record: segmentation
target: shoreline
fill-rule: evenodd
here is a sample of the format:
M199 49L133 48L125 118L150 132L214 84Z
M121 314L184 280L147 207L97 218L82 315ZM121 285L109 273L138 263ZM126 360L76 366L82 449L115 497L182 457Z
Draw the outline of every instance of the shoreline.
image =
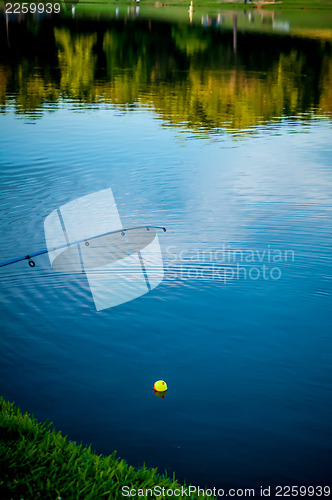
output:
M0 396L0 466L2 473L0 480L0 496L2 500L29 498L33 499L40 498L44 500L83 498L87 500L104 498L106 499L123 498L123 488L149 488L153 489L157 487L174 490L189 487L189 485L179 483L175 478L174 472L172 478L157 472L157 468L149 468L144 465L139 468L134 468L117 456L115 451L108 456L98 455L91 450L91 446L84 446L70 440L59 431L54 430L52 423L39 423L32 414L22 413L19 407ZM184 498L198 499L198 494L192 494ZM199 499L208 497L204 495L199 495ZM176 496L180 499L185 497Z

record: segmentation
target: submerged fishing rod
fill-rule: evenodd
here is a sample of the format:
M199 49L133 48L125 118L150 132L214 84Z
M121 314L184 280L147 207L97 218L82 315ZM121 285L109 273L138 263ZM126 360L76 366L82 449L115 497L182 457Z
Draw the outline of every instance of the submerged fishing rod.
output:
M90 241L95 239L113 234L120 233L124 236L127 231L138 229L147 229L148 232L151 229L159 229L166 233L166 228L158 226L137 226L135 227L125 228L118 230L104 233L94 236L87 238L81 239L73 242L69 242L58 246L51 249L45 249L38 252L33 253L23 256L19 257L0 263L0 267L4 267L21 261L28 260L29 267L35 267L36 264L32 258L38 256L54 251L76 245L80 243L84 243L88 246Z

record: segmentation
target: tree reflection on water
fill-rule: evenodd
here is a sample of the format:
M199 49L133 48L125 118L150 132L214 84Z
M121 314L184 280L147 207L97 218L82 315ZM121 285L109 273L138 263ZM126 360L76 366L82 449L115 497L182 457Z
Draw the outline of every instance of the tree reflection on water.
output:
M139 20L127 21L122 20L95 23L69 20L45 21L37 25L28 20L23 23L11 23L9 44L2 29L0 64L0 104L2 112L13 107L17 113L32 114L45 108L56 108L61 100L68 99L97 107L114 106L128 109L134 105L145 105L151 107L167 122L196 129L212 129L219 128L242 129L274 121L286 116L332 116L332 68L331 47L328 42L297 37L251 33L237 33L235 51L233 32L203 26Z

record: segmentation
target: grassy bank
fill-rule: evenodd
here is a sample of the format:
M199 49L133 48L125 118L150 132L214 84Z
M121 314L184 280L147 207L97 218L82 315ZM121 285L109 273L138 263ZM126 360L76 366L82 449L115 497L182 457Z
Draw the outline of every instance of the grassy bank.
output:
M193 0L194 8L205 7L203 8L212 7L224 10L227 9L237 9L260 8L276 10L300 10L304 9L313 10L327 10L331 12L332 8L332 4L331 0L247 0L246 4L243 0ZM116 5L132 5L137 0L79 0L77 4L77 0L71 0L79 7L85 5L95 5L99 8L103 8L103 6ZM140 0L140 6L151 5L160 7L164 6L176 6L178 7L189 6L191 0ZM71 3L66 0L60 0L64 3Z
M153 488L157 486L169 489L182 488L176 480L157 473L157 469L149 469L144 466L137 470L130 466L116 456L115 452L108 456L99 456L93 453L90 448L71 442L59 432L52 431L51 424L38 423L34 417L20 411L17 407L0 397L0 500L19 499L63 499L110 499L127 498L120 493L123 486L139 489ZM197 498L196 494L186 498Z
M75 8L75 16L76 20L85 19L92 19L96 21L110 19L136 18L172 22L202 24L202 17L208 15L214 17L222 16L222 22L219 29L233 29L233 17L237 16L237 29L246 31L271 33L273 31L284 33L293 34L325 39L330 41L332 36L332 0L284 0L280 3L263 3L259 0L248 1L245 5L243 0L238 2L214 0L193 0L193 9L192 16L189 15L189 8L190 0L140 0L139 5L133 0L79 0ZM72 3L62 0L61 16L73 19ZM140 10L135 10L138 5Z

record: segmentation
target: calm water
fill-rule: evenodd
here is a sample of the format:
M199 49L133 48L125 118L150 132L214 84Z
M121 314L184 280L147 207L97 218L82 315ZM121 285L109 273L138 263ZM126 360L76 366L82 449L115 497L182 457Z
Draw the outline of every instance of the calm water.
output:
M0 393L43 421L46 417L73 440L90 443L99 454L115 450L132 465L148 465L176 472L177 477L202 486L245 487L274 484L329 484L332 446L331 238L332 82L331 43L324 38L296 35L257 31L233 30L212 19L196 25L119 17L91 22L90 17L10 20L7 26L1 16L0 83L1 261L45 248L43 221L50 212L73 199L111 186L124 226L147 224L166 226L168 231L160 236L166 275L160 287L133 301L97 314L85 276L54 273L46 256L37 258L34 270L23 262L1 269ZM170 387L164 399L154 396L153 382L163 377Z

